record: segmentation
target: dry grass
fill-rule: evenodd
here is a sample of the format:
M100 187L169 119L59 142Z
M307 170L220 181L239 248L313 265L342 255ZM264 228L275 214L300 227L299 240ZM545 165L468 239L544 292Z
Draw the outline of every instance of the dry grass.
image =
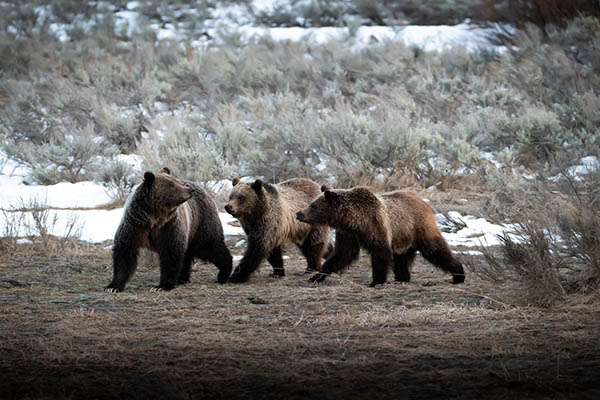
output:
M123 294L113 295L101 292L111 275L110 252L102 247L82 247L68 256L47 256L28 246L0 261L0 398L262 398L424 398L591 398L600 392L600 321L598 317L599 296L573 297L553 308L543 309L511 305L511 283L494 284L470 274L465 285L451 286L449 277L417 260L411 284L392 283L369 290L370 272L365 256L346 275L331 277L324 285L309 285L306 276L298 276L305 263L294 250L286 262L288 275L282 279L269 278L270 268L263 266L249 284L219 286L215 282L216 269L210 265L196 264L191 284L168 293L150 293L159 276L156 269L141 266ZM482 262L472 258L471 265Z

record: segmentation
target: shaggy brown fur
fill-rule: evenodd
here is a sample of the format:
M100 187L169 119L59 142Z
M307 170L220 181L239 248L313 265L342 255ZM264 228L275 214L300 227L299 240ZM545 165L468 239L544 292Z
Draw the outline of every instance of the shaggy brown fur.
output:
M461 263L455 259L437 227L433 209L413 193L398 191L376 195L369 188L361 187L345 190L330 190L323 185L323 194L316 199L305 209L297 213L298 219L309 224L325 224L336 229L336 239L334 251L324 264L320 272L312 277L311 281L322 281L328 274L342 270L358 257L360 247L367 249L371 254L373 274L372 286L386 282L388 266L393 262L396 281L410 281L410 268L418 250L429 261L438 267L453 274L453 283L463 283L464 273Z
M136 269L139 249L143 247L158 253L160 261L160 283L154 289L171 290L177 285L189 282L193 258L199 258L213 263L219 268L218 283L226 283L232 268L232 257L225 244L222 228L215 203L203 189L189 182L181 181L171 176L167 167L158 174L145 172L143 183L137 186L127 200L123 217L116 233L113 246L113 266L114 272L112 281L104 290L115 292L124 291L125 285Z
M297 221L295 217L296 211L308 205L320 192L318 184L306 179L292 179L273 185L257 180L250 184L234 179L229 202L224 209L239 220L247 236L248 247L240 263L230 278L230 282L243 282L247 281L251 273L258 268L263 259L267 258L273 269L273 276L285 276L282 255L282 247L289 243L293 243L298 246L307 260L307 270L320 270L322 257L327 245L328 227L316 224L312 226Z

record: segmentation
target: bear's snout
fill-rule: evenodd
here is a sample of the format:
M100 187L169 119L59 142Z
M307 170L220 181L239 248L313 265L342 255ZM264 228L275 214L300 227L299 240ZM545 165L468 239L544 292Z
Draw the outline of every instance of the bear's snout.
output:
M233 215L233 210L231 206L232 205L226 204L224 208L226 212L232 215Z

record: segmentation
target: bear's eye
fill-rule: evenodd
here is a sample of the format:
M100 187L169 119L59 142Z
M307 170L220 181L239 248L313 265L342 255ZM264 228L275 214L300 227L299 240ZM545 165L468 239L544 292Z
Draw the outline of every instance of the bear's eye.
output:
M245 200L245 196L240 195L238 198L239 203L240 202L243 202Z

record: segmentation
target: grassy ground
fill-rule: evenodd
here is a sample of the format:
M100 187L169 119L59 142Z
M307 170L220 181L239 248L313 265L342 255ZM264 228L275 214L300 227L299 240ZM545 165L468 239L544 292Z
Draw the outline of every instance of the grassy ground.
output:
M600 392L600 320L598 316L598 297L573 297L549 310L510 304L512 285L499 286L470 273L464 285L452 286L449 277L417 260L411 284L390 283L370 290L370 270L365 255L344 276L333 277L321 285L308 284L306 276L299 276L305 265L298 252L289 250L284 279L269 278L270 268L265 264L247 285L216 285L216 267L196 263L190 284L168 293L153 293L148 290L158 281L158 269L141 266L123 294L114 295L101 292L111 275L110 252L100 246L81 248L66 255L47 256L25 247L0 259L0 398L229 398L415 398L595 398Z

